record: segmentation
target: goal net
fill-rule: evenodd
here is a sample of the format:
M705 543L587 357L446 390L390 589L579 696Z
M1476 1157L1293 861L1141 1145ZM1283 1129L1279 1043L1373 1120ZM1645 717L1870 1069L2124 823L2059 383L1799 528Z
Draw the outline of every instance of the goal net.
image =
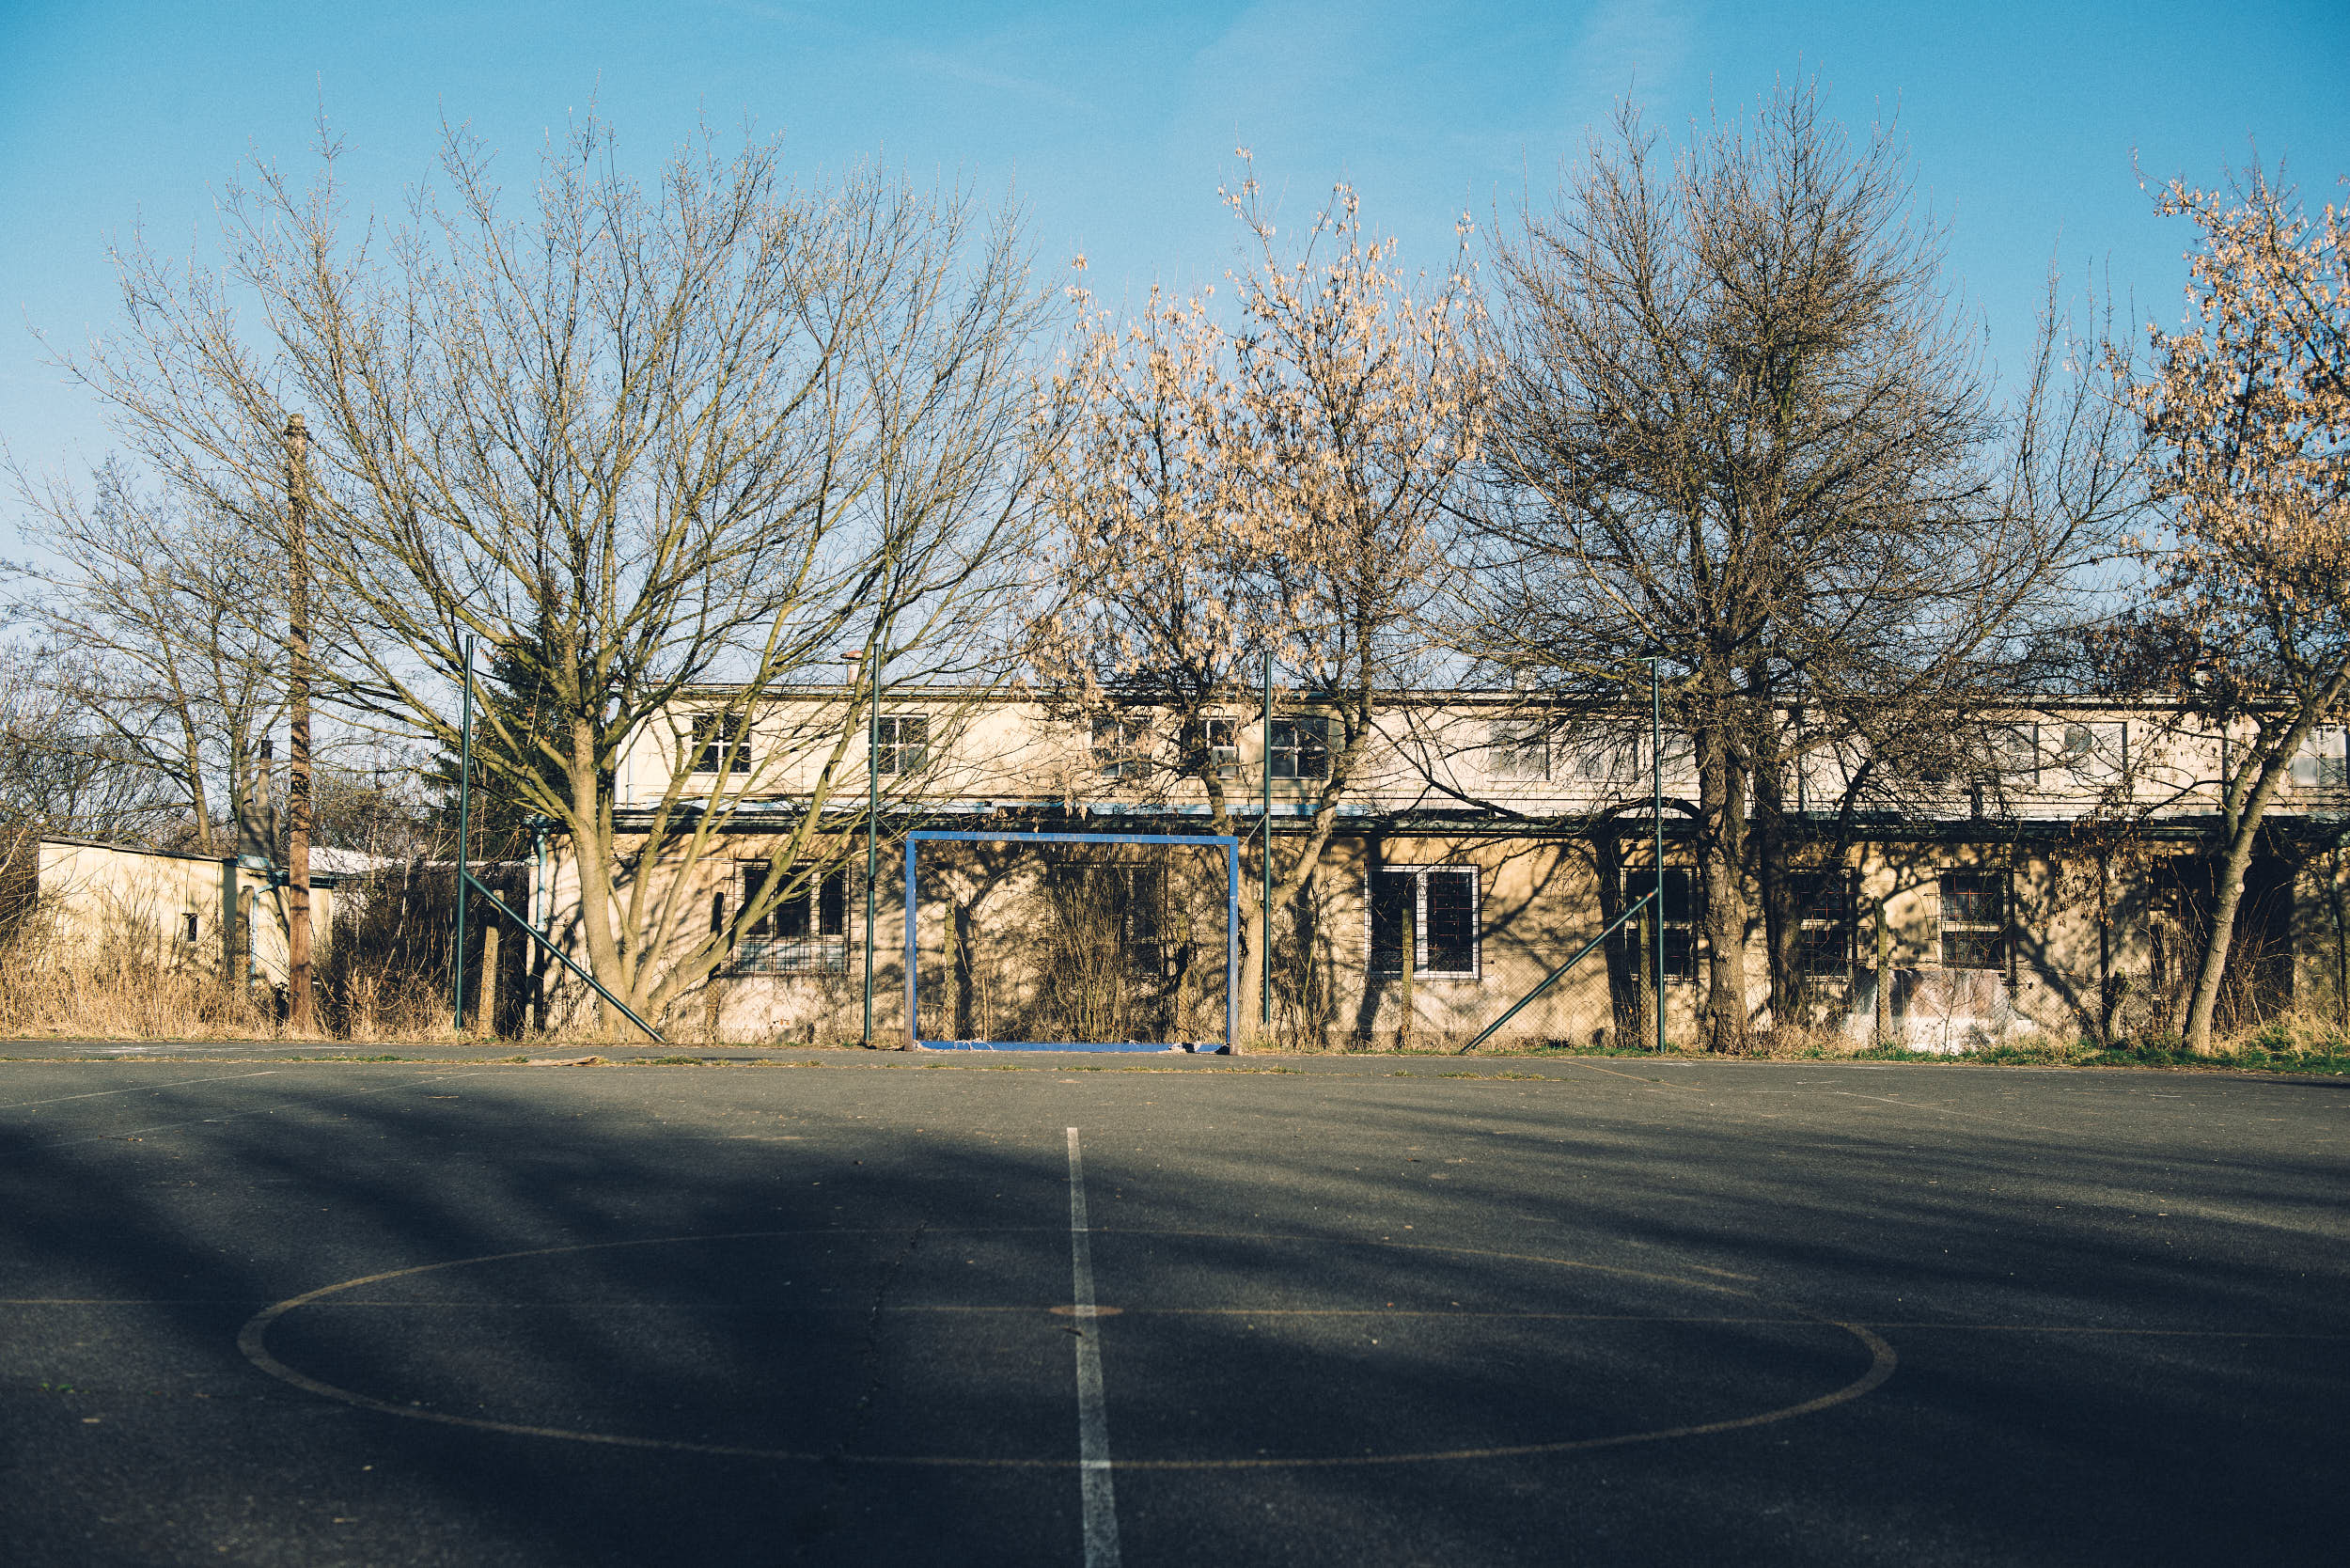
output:
M1230 1043L1237 946L1237 842L1230 837L1121 834L989 834L924 830L910 835L906 847L906 975L916 1043L932 1048L1219 1049Z

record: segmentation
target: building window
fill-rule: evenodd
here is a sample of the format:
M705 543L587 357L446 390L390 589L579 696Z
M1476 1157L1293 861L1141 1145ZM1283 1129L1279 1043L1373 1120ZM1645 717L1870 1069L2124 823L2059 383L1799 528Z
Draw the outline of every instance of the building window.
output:
M1987 727L1984 737L1987 762L1993 780L2010 787L2036 787L2040 762L2036 727L2029 724L2001 724Z
M1402 975L1408 924L1416 978L1476 978L1479 972L1479 876L1475 867L1400 867L1374 871L1370 891L1370 961L1373 974Z
M1952 872L1939 878L1941 963L1945 968L1999 970L2007 969L2009 938L2006 877L2000 872Z
M1237 779L1240 776L1237 721L1230 718L1211 717L1204 721L1210 765L1216 779L1228 781Z
M1273 778L1302 779L1325 779L1329 776L1328 719L1324 715L1271 720L1269 767Z
M2314 728L2291 763L2291 781L2298 788L2334 791L2350 788L2350 731L2341 727L2324 726Z
M750 973L845 973L849 966L848 917L849 871L844 867L822 871L806 866L792 868L788 874L799 886L741 934L734 953L734 969ZM741 895L747 903L761 888L771 870L765 862L745 864L741 873ZM713 900L713 921L721 910Z
M1804 974L1824 977L1845 977L1851 972L1856 934L1853 874L1846 869L1794 872L1790 879L1798 933L1799 960Z
M695 758L693 772L697 774L747 773L750 769L750 747L744 737L744 716L738 713L697 713L692 719L692 747Z
M1573 746L1569 767L1573 776L1589 783L1605 785L1629 782L1642 776L1643 746L1637 744L1586 737Z
M907 776L922 772L928 765L928 717L922 716L883 714L877 720L878 745L874 760L877 774L886 776Z
M1539 726L1496 723L1489 734L1486 749L1487 773L1497 781L1541 781L1549 779L1551 764L1548 731Z
M1667 867L1665 870L1661 946L1665 978L1668 981L1696 980L1696 934L1699 886L1691 869ZM1627 905L1655 890L1655 871L1650 867L1626 868L1622 873L1623 902ZM1610 940L1622 945L1629 950L1637 950L1637 938L1627 922Z
M180 940L186 943L193 944L198 940L199 917L196 913L183 913L181 918Z
M2099 787L2114 784L2123 778L2126 768L2126 725L2120 723L2068 722L2057 728L2056 762L2075 783Z
M1134 718L1097 719L1091 729L1091 749L1095 768L1104 779L1138 783L1147 779L1150 772L1150 732L1147 721Z

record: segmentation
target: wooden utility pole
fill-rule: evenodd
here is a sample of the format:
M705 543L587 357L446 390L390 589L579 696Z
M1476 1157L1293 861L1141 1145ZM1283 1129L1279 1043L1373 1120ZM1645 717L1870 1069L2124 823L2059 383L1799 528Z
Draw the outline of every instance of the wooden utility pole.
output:
M290 414L286 428L289 557L290 560L289 644L290 765L288 797L289 1029L295 1034L314 1033L310 882L310 839L312 821L309 613L306 565L306 428L302 414Z

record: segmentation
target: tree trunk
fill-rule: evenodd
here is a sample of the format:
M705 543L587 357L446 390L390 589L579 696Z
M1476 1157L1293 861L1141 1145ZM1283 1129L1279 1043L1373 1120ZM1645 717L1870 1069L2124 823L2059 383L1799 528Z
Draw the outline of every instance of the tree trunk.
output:
M1620 1042L1641 1039L1646 1027L1643 996L1648 960L1644 954L1647 925L1655 914L1652 909L1627 926L1622 940L1607 943L1604 952L1609 991L1609 1035ZM1611 927L1622 912L1626 901L1623 850L1616 834L1602 829L1589 836L1602 927Z
M2248 810L2231 837L2219 868L2213 912L2185 1030L2185 1045L2196 1055L2209 1055L2217 999L2225 976L2233 930L2257 835L2257 815Z
M1411 1043L1416 1005L1414 975L1417 964L1417 900L1405 902L1402 917L1401 982L1399 987L1400 1010L1397 1043L1400 1049L1408 1049Z
M2096 1038L2100 1049L2111 1046L2116 998L2112 967L2110 855L2100 853L2097 862L2098 890L2098 976Z
M1700 924L1705 938L1708 982L1703 1023L1706 1049L1718 1053L1743 1053L1748 1046L1746 962L1747 902L1744 886L1743 851L1745 793L1741 771L1717 734L1701 729L1694 735L1700 779L1700 851L1702 856L1704 895Z
M2213 914L2185 1029L2185 1044L2196 1055L2209 1054L2216 1003L2225 973L2247 873L2264 817L2289 771L2290 760L2313 723L2315 713L2330 707L2342 682L2337 681L2323 708L2312 709L2278 742L2266 745L2267 759L2231 828L2218 876Z
M2345 916L2341 851L2329 851L2326 859L2326 872L2334 941L2334 977L2337 1005L2337 1029L2350 1029L2350 936L2345 935Z
M1237 1054L1246 1041L1260 1040L1268 1042L1272 1030L1263 1021L1263 945L1271 936L1264 918L1260 881L1255 898L1245 885L1240 902L1240 955L1236 992L1236 1016L1233 1047Z
M586 969L603 985L635 1007L619 942L614 935L612 902L616 837L609 829L597 774L593 737L586 725L575 721L570 779L574 856L577 877L582 941L587 954ZM625 1022L612 1003L599 996L598 1008L602 1029L616 1034Z
M1661 939L1661 910L1653 903L1631 923L1637 934L1637 959L1640 968L1635 988L1633 1039L1623 1043L1653 1047L1657 1040L1657 1021L1663 999L1655 983L1655 949Z
M1792 825L1786 815L1783 792L1768 767L1757 769L1753 781L1754 801L1752 833L1757 886L1763 917L1772 1027L1792 1027L1803 1023L1806 984L1800 956L1800 913L1795 909L1790 867Z

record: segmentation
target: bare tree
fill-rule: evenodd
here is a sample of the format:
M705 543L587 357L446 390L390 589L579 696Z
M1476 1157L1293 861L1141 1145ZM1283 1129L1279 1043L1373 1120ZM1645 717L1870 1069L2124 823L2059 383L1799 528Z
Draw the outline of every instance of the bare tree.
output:
M90 731L143 763L177 792L185 812L185 841L203 855L226 853L260 794L266 737L283 707L283 577L265 542L232 517L206 513L137 490L121 463L110 462L100 468L90 492L19 471L14 478L34 521L24 536L56 558L56 564L18 569L13 609L53 647L75 651L48 665L50 677Z
M2156 457L2155 483L2168 527L2152 551L2152 606L2127 619L2107 647L2147 685L2182 699L2186 713L2224 737L2218 790L2220 855L2214 904L2184 1029L2190 1049L2207 1052L2250 860L2264 819L2312 729L2350 709L2350 213L2330 204L2313 218L2292 190L2255 165L2217 192L2170 181L2156 199L2163 214L2187 217L2201 231L2201 247L2190 259L2189 325L2176 334L2149 325L2154 363L2130 387Z
M1226 196L1256 244L1230 329L1213 320L1206 300L1152 304L1124 333L1097 324L1062 389L1079 414L1045 493L1055 522L1051 611L1031 625L1031 659L1055 701L1099 725L1158 725L1172 733L1171 770L1205 792L1213 832L1230 832L1238 735L1228 729L1258 706L1252 689L1261 657L1276 659L1292 745L1283 753L1309 815L1284 866L1276 854L1274 910L1296 903L1365 768L1377 713L1418 668L1427 642L1414 628L1444 578L1438 527L1474 449L1484 373L1476 350L1476 300L1464 271L1413 284L1396 264L1394 243L1365 234L1355 192L1341 183L1292 249L1282 245L1244 150L1244 179ZM1241 1011L1257 1017L1264 911L1256 900L1244 901Z
M1005 541L1020 517L1026 344L1047 312L1030 290L1010 214L990 222L964 194L927 194L871 173L812 192L789 187L773 140L723 155L709 137L678 151L649 187L621 171L609 132L590 122L547 149L528 212L509 216L483 149L459 132L446 137L440 186L420 191L398 224L350 221L331 143L307 187L265 165L225 200L224 268L173 267L143 247L122 258L126 329L69 366L115 408L122 437L161 478L270 541L283 537L274 434L292 407L309 419L319 641L338 655L332 696L346 713L450 745L463 642L470 635L527 675L545 704L529 725L484 704L477 762L566 835L577 859L583 940L591 972L637 1011L657 1014L722 964L736 936L803 885L802 862L841 853L838 799L863 692L824 678L835 699L776 704L777 693L807 691L847 641L899 682L969 672L979 660ZM787 814L763 884L711 931L692 874L750 799ZM637 820L619 822L615 769L633 738L650 733L670 758L669 779ZM697 774L704 727L758 765Z
M179 816L180 805L164 777L119 737L94 727L73 691L89 683L82 654L54 648L0 648L0 824L20 850L28 836L53 835L143 844L164 835Z
M1528 212L1518 239L1497 245L1507 362L1494 413L1492 507L1478 518L1476 597L1465 649L1538 695L1555 720L1636 731L1625 698L1646 658L1665 660L1667 721L1692 749L1698 798L1675 804L1695 822L1708 978L1702 1011L1711 1049L1742 1049L1752 1015L1746 959L1749 871L1759 872L1770 927L1776 1017L1794 1023L1797 932L1787 874L1793 783L1807 758L1863 758L1842 779L1847 794L1956 764L1961 721L2013 687L2026 632L2066 604L2075 566L2124 497L2109 451L2121 418L2084 377L2062 383L2063 324L2052 311L2021 406L2003 415L1941 273L1940 235L1915 217L1899 150L1885 127L1855 149L1806 88L1778 93L1749 116L1698 134L1667 164L1629 106L1544 215Z

